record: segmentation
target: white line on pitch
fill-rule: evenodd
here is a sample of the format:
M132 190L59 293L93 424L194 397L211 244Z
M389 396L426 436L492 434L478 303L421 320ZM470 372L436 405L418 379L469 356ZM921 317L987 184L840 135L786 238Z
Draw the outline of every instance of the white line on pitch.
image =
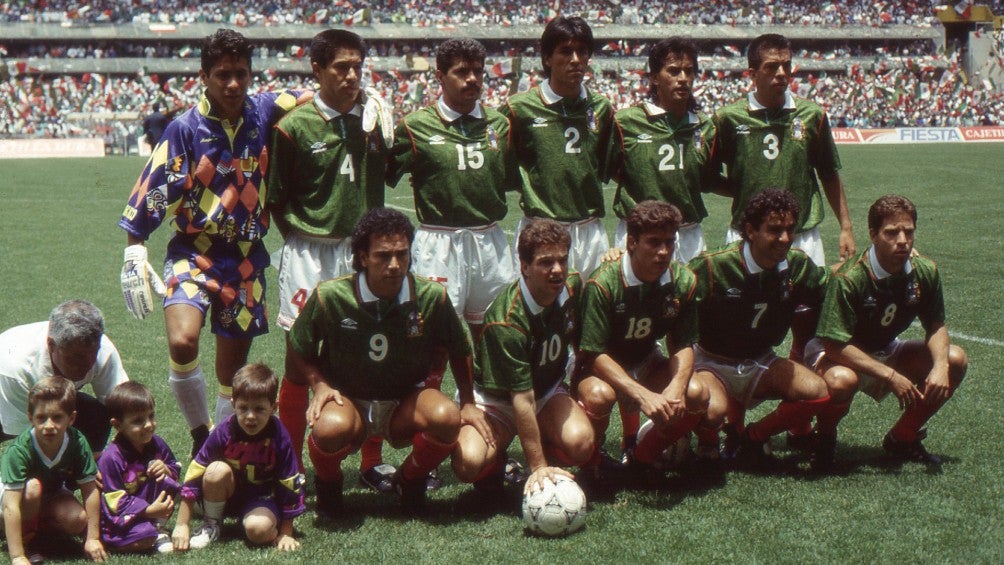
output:
M969 341L986 345L998 347L1004 347L1004 341L979 336L975 336L953 330L949 330L949 336L966 341ZM920 322L914 321L911 325L914 327L921 327Z
M386 204L385 202L385 206L388 208L396 209L405 212L412 212L413 210L412 208L399 206L391 204Z

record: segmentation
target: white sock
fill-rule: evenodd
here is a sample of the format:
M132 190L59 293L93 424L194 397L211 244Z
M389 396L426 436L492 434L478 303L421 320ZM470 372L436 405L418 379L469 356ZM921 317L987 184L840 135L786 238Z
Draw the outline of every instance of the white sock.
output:
M221 423L234 412L231 401L231 396L220 393L217 397L214 415L216 423Z
M174 396L190 430L202 425L208 426L210 422L210 417L208 409L205 378L200 365L196 365L191 371L181 372L172 368L169 372L169 383Z
M203 501L204 517L206 521L218 522L222 520L224 510L225 510L226 501L221 501L217 502L205 500Z

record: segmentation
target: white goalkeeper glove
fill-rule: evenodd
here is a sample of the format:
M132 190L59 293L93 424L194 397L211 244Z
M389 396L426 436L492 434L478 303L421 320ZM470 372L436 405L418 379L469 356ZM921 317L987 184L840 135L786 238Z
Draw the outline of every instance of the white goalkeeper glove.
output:
M379 125L384 141L386 147L390 147L394 139L394 130L393 107L382 98L377 90L372 87L365 87L366 98L363 109L362 124L363 130L368 133L371 132Z
M154 293L162 297L166 294L166 288L164 284L147 260L147 248L143 245L137 244L126 247L124 255L124 263L121 275L121 285L127 309L138 319L143 319L154 310L153 297Z

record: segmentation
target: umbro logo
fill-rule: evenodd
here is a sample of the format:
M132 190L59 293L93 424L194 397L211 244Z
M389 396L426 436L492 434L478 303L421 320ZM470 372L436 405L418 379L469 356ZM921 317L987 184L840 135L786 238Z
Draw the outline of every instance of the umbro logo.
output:
M214 143L220 139L219 137L213 136L208 136L210 137L201 138L200 143Z
M651 135L646 133L642 133L637 137L638 143L652 143L652 137Z
M747 135L750 133L750 129L748 125L745 124L741 124L736 126L736 134L739 135Z
M324 151L327 149L327 145L321 141L317 141L310 145L311 152L316 154Z
M351 330L357 329L358 323L354 320L350 318L344 318L341 322L341 327L345 329L353 329Z
M445 144L445 138L441 135L437 134L429 138L428 141L430 145L438 145Z
M732 287L727 289L725 293L727 298L742 298L742 290L738 288Z
M532 127L544 127L548 126L546 118L541 117L538 117L534 118Z

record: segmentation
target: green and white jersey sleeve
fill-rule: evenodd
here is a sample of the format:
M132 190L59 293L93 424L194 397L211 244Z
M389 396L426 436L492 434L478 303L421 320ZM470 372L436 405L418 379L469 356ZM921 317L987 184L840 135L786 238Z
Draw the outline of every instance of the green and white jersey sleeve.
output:
M37 450L33 438L34 428L26 429L4 450L0 464L0 478L6 488L20 490L29 479L37 479L41 482L43 493L54 493L59 491L68 481L78 485L94 480L98 472L97 465L88 443L82 432L75 428L69 427L64 437L64 447L60 449L55 460L50 460Z
M623 367L629 369L638 365L651 353L658 340L666 337L670 349L688 346L696 342L698 325L695 299L696 279L687 266L674 262L660 280L652 283L642 283L632 272L629 255L625 254L620 261L605 262L586 283L583 294L583 324L580 350L596 354L607 353Z
M918 316L925 330L929 332L946 320L941 279L935 263L921 256L911 258L903 272L896 274L886 273L874 258L873 247L844 264L828 283L816 335L842 343L852 343L867 352L875 352L884 348L910 326Z
M769 110L760 105L751 91L746 100L741 100L719 109L714 116L716 135L712 151L714 162L726 164L727 186L734 196L732 207L732 227L738 229L741 216L751 198L766 188L782 188L794 193L800 205L799 231L810 230L822 221L825 211L817 174L826 175L837 171L841 166L827 116L821 107L811 101L795 98L788 92L783 108L776 110Z
M568 222L603 216L605 212L602 188L606 178L604 163L606 148L610 137L613 111L609 100L583 88L580 97L562 98L552 92L546 83L512 96L502 110L509 118L513 126L513 142L523 174L523 190L521 204L524 214L530 217L544 217Z
M513 282L493 301L486 313L483 333L477 347L477 363L476 380L481 387L492 393L503 394L533 390L538 398L564 379L570 351L578 342L580 326L578 309L582 283L578 273L569 276L564 290L552 306L543 307L536 303L522 279Z
M681 210L685 224L699 222L708 215L701 194L711 189L714 174L709 155L714 132L712 122L705 116L690 112L680 123L675 123L669 113L649 101L640 105L621 110L615 114L613 132L608 148L607 165L610 175L618 184L613 206L617 217L624 219L640 201L655 200L671 203Z
M827 278L827 269L816 265L801 250L793 249L788 252L787 258L771 270L764 270L757 265L745 248L745 243L740 241L715 251L702 254L691 261L689 265L697 279L697 292L700 344L706 350L716 355L738 360L758 358L782 342L791 326L794 310L799 304L817 308L822 300Z
M414 276L407 277L399 295L395 301L376 299L365 285L365 276L358 273L322 282L312 293L289 333L290 344L299 353L319 367L328 383L349 397L368 400L405 398L427 377L436 349L445 349L451 358L471 355L469 336L457 316L444 287L438 283Z
M394 187L406 173L410 173L417 216L423 224L454 227L469 227L486 225L504 218L508 210L505 191L518 189L520 184L518 168L512 148L509 120L497 111L479 106L471 114L453 117L446 114L452 111L437 104L409 114L398 125L388 167L387 184Z
M328 107L316 95L312 102L299 106L283 117L273 129L268 170L267 199L274 220L283 235L294 230L310 236L341 238L350 236L355 225L367 210L384 205L384 174L387 151L378 129L370 133L363 132L361 124L362 107L357 105L348 113L342 114Z

